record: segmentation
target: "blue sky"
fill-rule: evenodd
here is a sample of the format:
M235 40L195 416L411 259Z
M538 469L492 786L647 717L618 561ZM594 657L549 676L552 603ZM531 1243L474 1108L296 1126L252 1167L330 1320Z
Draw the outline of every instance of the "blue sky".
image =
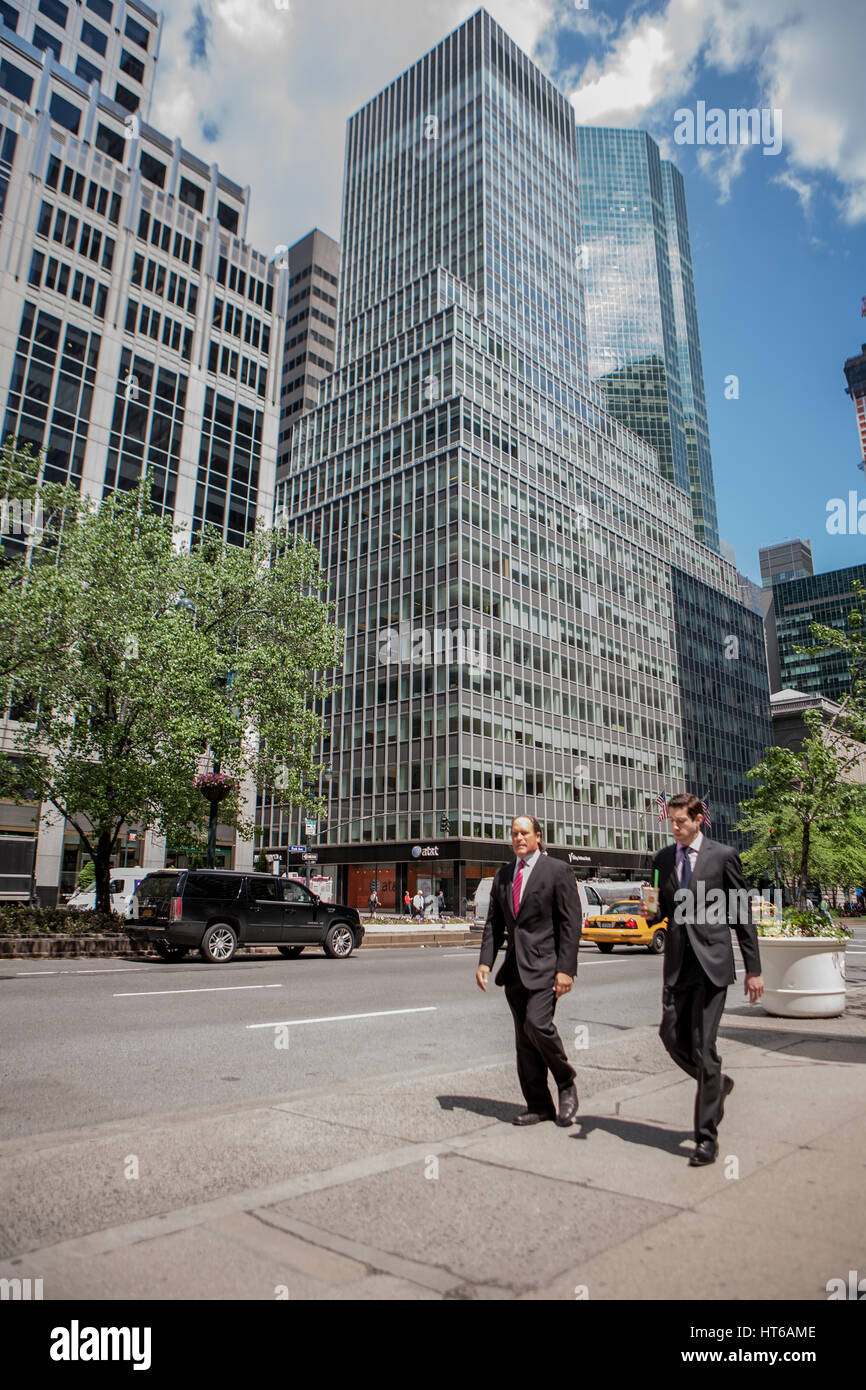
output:
M572 99L581 122L648 129L685 175L721 533L735 548L738 567L756 579L758 546L798 536L811 540L817 571L865 562L866 535L828 535L827 502L852 490L866 499L853 406L844 391L843 362L866 342L866 320L859 311L866 292L866 122L863 111L863 74L866 69L866 5L863 0L637 0L587 0L490 0L486 8ZM151 121L253 191L249 239L263 250L292 242L315 225L338 236L345 120L365 101L477 8L477 0L170 0ZM778 156L763 155L760 146L674 144L675 112L701 102L709 108L756 107L782 111L782 147ZM739 399L725 399L725 378L739 378Z

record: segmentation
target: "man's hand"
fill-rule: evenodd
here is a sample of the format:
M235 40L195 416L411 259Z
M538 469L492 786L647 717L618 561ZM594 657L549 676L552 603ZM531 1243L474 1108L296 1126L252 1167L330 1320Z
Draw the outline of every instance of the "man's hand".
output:
M557 999L571 990L573 982L573 977L562 972L557 972L555 978L555 982L553 990Z
M476 981L480 989L485 992L487 991L487 983L490 972L490 967L486 965L479 965L476 972Z
M764 982L761 974L746 974L744 981L744 994L748 994L750 1003L754 1004L760 999L764 992Z

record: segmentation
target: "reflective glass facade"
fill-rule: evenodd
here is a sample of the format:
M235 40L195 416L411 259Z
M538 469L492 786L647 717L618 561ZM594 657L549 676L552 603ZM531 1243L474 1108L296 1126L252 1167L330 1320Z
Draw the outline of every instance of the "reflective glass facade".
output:
M688 492L692 499L693 529L696 538L718 551L718 526L684 188L681 175L670 163L661 159L657 145L645 132L580 126L576 132L580 176L581 260L584 278L590 373L603 392L607 409L655 448L663 476Z
M814 643L809 624L814 622L845 631L849 613L858 606L851 587L854 580L866 586L866 564L773 583L773 605L778 646L781 689L792 689L806 694L815 693L837 701L851 692L850 666L843 652L832 650L819 656L802 655L795 650L797 646L808 647Z
M327 833L320 836L320 863L387 865L399 890L423 858L451 865L455 900L487 863L499 863L514 811L529 810L540 818L553 851L584 867L637 868L667 837L651 810L655 792L683 786L689 753L682 708L684 675L699 679L700 659L676 619L678 573L708 595L701 639L721 649L738 593L735 568L694 538L688 488L665 479L650 446L612 417L589 378L579 253L576 132L568 102L482 11L350 120L345 187L339 368L320 386L320 401L294 428L286 477L278 483L278 513L292 533L308 536L322 553L347 651L338 691L328 705L323 761L333 767ZM733 705L730 760L741 759L738 797L745 794L756 715L739 702L745 666L722 665L702 711L711 720ZM302 818L278 820L271 805L262 825L262 840L275 846L302 840Z

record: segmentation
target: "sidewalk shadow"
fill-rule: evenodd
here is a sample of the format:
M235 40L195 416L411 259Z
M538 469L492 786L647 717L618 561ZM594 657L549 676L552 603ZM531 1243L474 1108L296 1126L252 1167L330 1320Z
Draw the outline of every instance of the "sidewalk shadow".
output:
M436 1097L443 1110L462 1110L480 1115L491 1119L511 1123L515 1115L520 1113L527 1107L523 1105L475 1096L445 1094Z
M650 1123L609 1116L578 1116L577 1127L570 1137L577 1141L584 1141L595 1131L603 1131L630 1143L680 1155L685 1152L682 1147L683 1142L693 1140L693 1131L672 1131Z
M739 1027L729 1021L719 1027L719 1039L732 1041L788 1056L825 1062L849 1062L866 1063L866 1049L863 1045L866 1039L862 1033L853 1034L834 1033L825 1029L824 1024L832 1024L833 1020L810 1019L789 1019L787 1028L774 1028L772 1018L768 1015L765 1026L753 1024Z

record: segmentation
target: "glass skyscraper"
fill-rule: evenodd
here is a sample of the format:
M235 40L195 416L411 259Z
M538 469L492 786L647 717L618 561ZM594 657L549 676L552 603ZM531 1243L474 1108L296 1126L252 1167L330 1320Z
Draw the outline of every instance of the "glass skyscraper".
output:
M482 10L354 115L348 126L337 371L320 386L319 402L293 430L287 474L278 485L278 510L291 532L309 537L322 553L347 648L337 692L327 704L323 761L332 766L328 820L318 835L320 863L351 901L364 902L373 882L386 908L419 885L455 906L501 861L511 815L528 810L541 819L550 849L582 871L635 872L667 837L653 815L654 795L709 776L715 826L724 834L746 789L743 774L770 740L764 660L751 664L760 642L760 619L739 605L736 572L717 552L694 540L686 451L669 479L651 445L612 417L591 378L585 314L577 132L569 102ZM704 756L683 711L684 692L700 687L700 721L714 721L722 742ZM725 656L732 628L746 635L735 661Z
M681 174L670 162L661 159L657 144L643 131L579 126L576 133L580 182L580 207L590 373L602 390L608 411L654 446L663 475L691 495L694 535L716 551L720 547L684 186Z

